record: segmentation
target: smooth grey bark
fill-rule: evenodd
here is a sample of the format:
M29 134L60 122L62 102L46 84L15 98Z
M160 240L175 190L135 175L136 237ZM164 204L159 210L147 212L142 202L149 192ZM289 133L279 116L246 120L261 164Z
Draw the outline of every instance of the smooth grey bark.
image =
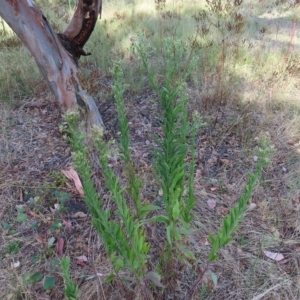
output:
M92 96L87 93L81 86L80 81L77 75L80 70L78 69L77 62L81 55L88 55L83 51L83 47L90 36L96 23L101 10L102 0L79 0L75 13L64 34L56 34L48 21L41 11L32 0L2 0L0 6L0 15L18 36L33 56L43 76L59 103L63 111L77 108L78 104L84 103L89 113L89 120L91 124L104 126L102 119Z

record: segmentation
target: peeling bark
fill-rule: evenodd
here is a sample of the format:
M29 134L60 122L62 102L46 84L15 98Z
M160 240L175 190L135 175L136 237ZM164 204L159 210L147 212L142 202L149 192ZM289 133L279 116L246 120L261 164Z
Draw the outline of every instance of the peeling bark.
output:
M82 89L77 73L80 72L77 66L77 62L81 55L87 55L83 50L83 47L92 33L101 9L102 0L80 0L74 16L64 34L57 35L40 9L36 6L32 0L3 0L0 6L0 15L8 24L19 37L35 59L36 62L42 74L58 101L63 111L76 108L82 99L88 111L91 124L103 125L102 119L97 108L93 98L87 92ZM61 42L62 36L67 37L67 43Z

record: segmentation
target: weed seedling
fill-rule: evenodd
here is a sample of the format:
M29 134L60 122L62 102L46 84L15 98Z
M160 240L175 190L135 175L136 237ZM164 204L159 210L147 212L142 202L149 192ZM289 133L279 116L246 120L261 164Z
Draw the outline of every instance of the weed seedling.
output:
M62 259L60 263L62 270L63 273L62 273L64 281L65 291L65 296L70 300L77 300L79 296L78 293L78 285L71 279L70 270L70 258L68 257L66 257Z
M21 242L19 241L15 241L10 243L5 247L5 248L3 252L5 253L3 254L14 254L18 253L21 248Z

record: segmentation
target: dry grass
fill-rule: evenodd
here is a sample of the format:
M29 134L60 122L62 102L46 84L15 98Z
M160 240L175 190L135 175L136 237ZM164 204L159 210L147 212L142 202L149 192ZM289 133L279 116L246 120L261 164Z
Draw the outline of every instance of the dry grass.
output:
M215 287L209 277L205 277L194 299L300 299L299 209L300 205L300 134L299 38L298 7L288 7L284 4L276 6L263 0L254 5L250 0L241 5L241 11L247 21L245 33L228 40L236 43L225 47L226 59L222 61L220 36L215 35L215 42L211 47L196 49L194 54L199 56L199 63L187 85L189 96L189 111L198 110L208 124L197 136L196 194L197 198L196 219L202 223L189 242L197 257L204 263L209 252L208 233L216 232L222 220L242 193L247 174L254 166L252 150L257 145L256 138L260 132L268 132L276 149L271 166L265 169L262 182L251 201L256 206L249 211L233 241L220 252L220 259L210 267L218 276L218 283ZM70 149L59 131L60 112L38 77L34 62L30 61L19 45L4 45L1 41L0 56L4 64L0 73L1 104L0 111L0 218L2 223L0 245L0 299L63 299L63 281L60 268L55 266L58 256L55 246L49 249L47 245L49 237L63 238L65 242L64 255L69 255L72 261L71 276L79 285L80 299L133 299L133 288L127 280L124 285L120 279L110 284L104 282L112 270L101 240L91 225L85 204L72 185L64 182L59 172L71 164ZM82 65L88 79L87 88L96 96L110 136L116 139L118 132L115 109L111 91L112 82L109 71L112 59L121 59L129 88L125 98L129 116L133 157L138 166L139 176L145 184L142 191L144 199L154 203L158 198L151 163L152 134L160 130L154 113L157 109L157 98L148 88L141 66L130 50L131 41L136 38L137 31L143 31L148 39L159 48L161 36L174 34L172 28L177 27L176 36L187 41L194 33L196 22L191 16L198 7L195 0L189 6L180 1L169 1L165 10L178 13L181 18L162 18L150 1L140 1L135 7L115 0L104 3L102 19L88 46L94 54L91 58L83 59ZM176 266L177 275L170 295L158 293L155 299L182 299L198 277L197 267ZM22 275L37 271L54 276L57 280L54 290L46 293L40 283L33 286L24 285ZM148 228L153 254L161 252L162 229L157 226ZM56 201L53 191L72 193L64 212L52 211ZM95 183L105 205L111 205L103 185L101 173L95 168ZM264 256L263 250L283 253L285 259L278 263ZM73 226L71 231L64 225L61 229L50 230L55 220L70 220ZM24 222L17 222L17 205L24 205L28 219ZM153 56L153 63L159 71L163 53L157 51ZM83 264L76 263L76 257L85 255L89 261ZM207 201L212 199L218 202L214 209L208 208ZM119 171L119 159L116 152L112 164ZM28 200L35 197L39 202L33 207L28 206ZM20 266L13 269L11 264L20 261ZM38 222L37 228L32 228L32 222ZM153 255L152 265L159 259ZM18 105L7 107L7 102ZM4 223L12 226L8 231ZM124 278L130 274L119 274ZM92 160L97 158L91 153Z

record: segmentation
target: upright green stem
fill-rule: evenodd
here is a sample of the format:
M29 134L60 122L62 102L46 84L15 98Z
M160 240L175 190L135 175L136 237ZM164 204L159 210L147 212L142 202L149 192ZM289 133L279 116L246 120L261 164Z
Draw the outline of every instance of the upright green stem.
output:
M135 206L137 216L140 220L142 216L142 205L140 191L141 181L136 177L135 173L135 169L133 163L131 159L131 152L129 148L130 141L129 132L129 128L123 95L125 90L122 82L123 74L120 63L115 61L114 68L114 74L113 72L115 82L113 88L114 93L117 106L118 120L119 122L121 135L120 136L120 149L122 158L125 163L124 170L127 176L128 181L129 185L130 194Z

